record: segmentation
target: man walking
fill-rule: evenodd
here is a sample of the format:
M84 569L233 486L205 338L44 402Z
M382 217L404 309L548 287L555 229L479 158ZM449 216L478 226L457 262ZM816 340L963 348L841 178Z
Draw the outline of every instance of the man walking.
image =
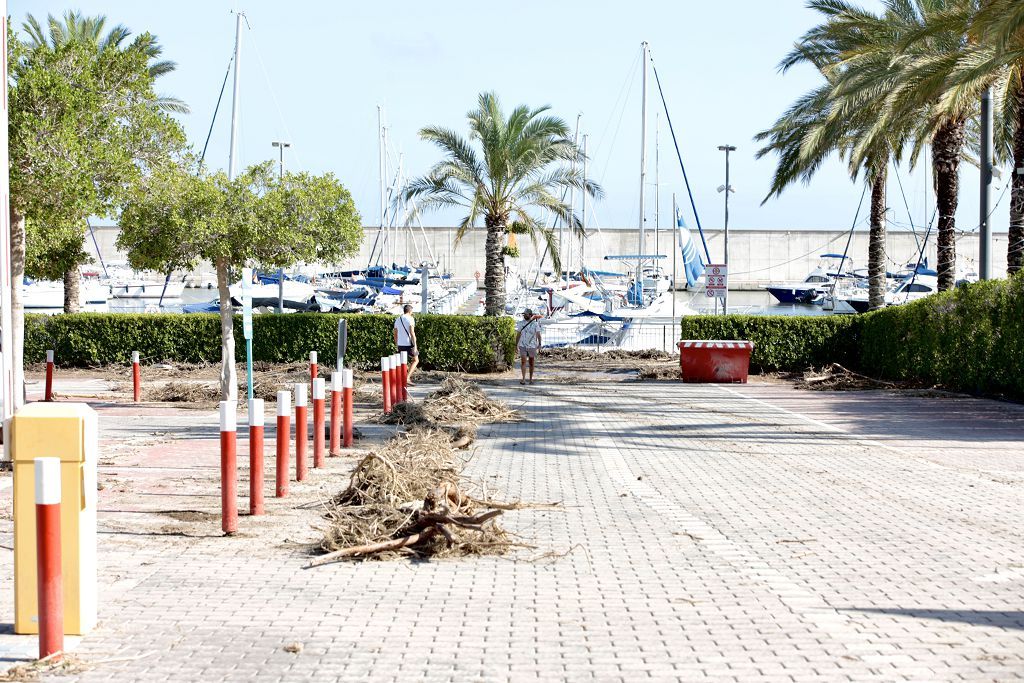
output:
M526 309L523 314L523 319L517 323L516 345L521 364L521 385L525 385L527 381L527 364L529 367L529 384L533 384L534 369L537 352L541 345L540 315L535 316L531 309Z
M409 360L407 382L411 385L411 379L418 364L417 340L415 330L415 322L412 314L413 306L406 303L403 308L404 313L397 318L394 325L394 338L399 352L406 352Z

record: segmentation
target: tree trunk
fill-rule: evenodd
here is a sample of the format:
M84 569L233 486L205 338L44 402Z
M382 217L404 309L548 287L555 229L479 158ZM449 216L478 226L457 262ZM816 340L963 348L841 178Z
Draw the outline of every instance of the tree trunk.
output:
M484 284L485 288L485 315L492 316L505 315L505 280L504 259L502 251L504 244L505 225L502 218L488 215L485 221L487 232L485 247L485 256L486 260Z
M218 259L216 263L217 280L219 296L222 343L222 365L220 377L221 391L221 399L227 401L237 401L238 395L238 386L235 363L235 344L233 332L233 310L230 297L228 276L228 265L225 259Z
M24 372L24 308L22 298L22 287L24 278L26 254L25 249L25 216L11 207L10 214L11 284L12 318L12 341L13 347L11 357L14 391L14 411L25 404Z
M956 279L956 267L955 216L958 204L960 156L965 142L965 120L948 121L941 127L932 140L932 159L938 215L937 258L938 287L940 291L952 289Z
M884 166L871 181L871 206L868 261L869 283L869 309L873 310L883 307L885 303L885 293L887 288L886 271L886 190L887 171Z
M1024 84L1017 91L1016 123L1013 140L1013 166L1011 170L1011 196L1007 259L1008 267L1008 273L1012 275L1024 269L1024 175L1020 174L1020 169L1024 169Z
M76 267L65 272L64 277L64 313L77 313L80 309L80 274Z

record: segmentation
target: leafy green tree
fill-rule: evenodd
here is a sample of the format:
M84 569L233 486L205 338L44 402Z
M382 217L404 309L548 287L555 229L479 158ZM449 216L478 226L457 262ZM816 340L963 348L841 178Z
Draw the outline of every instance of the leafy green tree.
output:
M868 267L869 275L869 306L873 309L883 306L886 287L886 186L888 167L897 150L902 150L909 130L891 128L878 135L874 129L881 100L877 92L860 91L841 98L837 96L848 67L843 58L851 51L862 49L872 36L859 32L846 31L844 23L850 10L841 0L817 0L809 4L824 16L824 21L807 32L779 65L783 71L802 63L809 63L819 71L825 82L800 98L768 129L758 134L755 139L766 144L757 153L758 159L774 152L777 156L777 165L766 201L799 180L808 184L827 157L837 154L847 162L849 172L854 181L863 173L871 190Z
M70 10L59 20L49 15L45 29L34 16L29 15L24 26L28 50L36 53L73 51L82 61L77 66L88 73L88 83L79 73L74 80L77 87L90 87L100 95L99 101L111 114L94 121L93 133L102 130L105 158L92 168L95 198L91 208L92 213L109 213L115 208L137 168L167 155L183 138L175 123L161 112L188 112L187 107L179 100L158 95L153 90L153 80L174 70L175 63L160 59L162 48L152 34L144 33L130 40L131 32L121 24L105 32L106 18L102 16L87 17ZM79 306L79 266L91 260L83 247L86 214L73 221L57 217L50 219L41 217L28 223L26 272L34 277L64 280L65 312L75 312Z
M121 214L119 247L127 252L130 265L136 269L167 271L174 269L191 270L202 260L213 263L217 273L222 339L221 391L224 400L237 400L232 308L229 290L232 271L248 265L272 268L287 267L299 262L336 263L358 252L363 236L359 214L348 191L331 175L288 174L279 179L270 163L251 167L231 181L223 172L209 173L184 165L167 164L156 168L135 187Z
M560 191L573 188L597 197L604 193L598 184L583 178L578 166L583 159L582 152L569 136L569 128L562 119L546 115L549 107L531 108L521 105L506 116L495 93L480 94L477 108L467 114L470 131L468 140L452 130L439 127L425 127L420 132L421 138L435 144L446 156L424 176L411 182L406 192L407 199L420 198L424 210L459 206L468 211L458 226L457 241L482 220L487 233L485 247L485 311L487 315L502 315L505 311L504 250L508 233L528 235L534 242L544 240L556 271L561 269L556 238L552 230L545 228L534 214L537 209L552 213L579 235L582 230L580 220L560 197Z

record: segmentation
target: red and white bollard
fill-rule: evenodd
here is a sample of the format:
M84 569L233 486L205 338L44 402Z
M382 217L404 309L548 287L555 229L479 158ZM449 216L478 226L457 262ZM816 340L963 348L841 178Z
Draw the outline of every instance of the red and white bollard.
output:
M60 515L61 501L61 461L57 458L35 458L34 463L36 516L38 620L39 634L39 658L42 659L63 651L64 629Z
M295 418L296 440L296 481L306 480L308 473L307 455L308 433L308 420L307 387L304 383L295 383Z
M400 355L401 388L402 400L407 401L409 397L407 388L408 386L408 352L402 351Z
M46 373L45 380L44 401L48 402L53 400L53 391L54 357L54 350L46 350Z
M264 499L263 495L264 473L263 469L264 459L264 399L253 398L248 401L249 413L249 452L250 486L249 496L250 502L250 515L264 515Z
M354 382L353 370L345 369L342 372L343 400L343 448L351 448L353 441L353 404Z
M317 352L312 350L309 354L310 378L310 394L312 394L313 384L314 380L318 377L318 369Z
M139 402L141 398L141 382L140 359L140 355L138 351L132 351L132 358L133 390L133 396L134 402Z
M321 468L325 466L325 379L316 377L313 381L313 468Z
M390 366L390 357L381 357L381 364L382 387L383 407L383 412L387 414L391 413L392 408L391 395L391 384L390 379L391 375Z
M390 359L391 375L391 394L392 406L394 406L401 402L400 395L399 360L400 356L396 353L391 355Z
M236 403L231 401L220 401L220 439L221 475L222 530L227 536L236 532L238 527L237 494L237 464Z
M288 472L289 468L291 399L291 392L283 390L277 392L277 419L275 441L276 439L276 464L275 497L281 498L287 496L289 479Z
M329 456L340 456L342 392L343 393L342 379L343 373L339 371L331 374L330 411L330 433L328 453Z

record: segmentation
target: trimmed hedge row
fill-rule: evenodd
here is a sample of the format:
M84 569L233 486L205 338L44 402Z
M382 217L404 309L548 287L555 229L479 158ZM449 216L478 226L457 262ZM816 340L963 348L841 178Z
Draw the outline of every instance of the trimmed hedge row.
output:
M749 340L755 342L750 367L755 371L801 371L811 366L819 366L835 361L846 366L854 365L859 354L859 322L856 316L804 316L700 315L683 317L681 321L681 339L695 339Z
M57 363L66 366L86 366L110 363L128 363L134 349L147 361L220 362L220 322L217 314L118 314L86 313L56 316L26 315L25 334L25 362L43 362L46 349L54 349ZM334 364L338 318L348 319L347 364L367 368L379 367L379 357L395 352L393 333L394 315L289 314L285 315L255 315L253 321L253 357L255 361L290 362L305 360L310 351L316 351L325 364ZM421 366L428 369L486 372L502 370L511 364L514 352L514 323L511 319L468 316L420 315L416 317ZM235 316L236 356L244 360L241 316Z
M681 319L681 339L715 339L752 340L755 345L751 363L755 371L797 371L834 362L879 378L931 382L954 390L1024 399L1024 277L976 283L906 304L858 316L688 316Z
M894 379L916 379L939 384L951 389L1024 398L1024 277L1017 276L1009 279L981 282L924 298L902 306L892 307L861 317L861 337L860 369L869 374Z

